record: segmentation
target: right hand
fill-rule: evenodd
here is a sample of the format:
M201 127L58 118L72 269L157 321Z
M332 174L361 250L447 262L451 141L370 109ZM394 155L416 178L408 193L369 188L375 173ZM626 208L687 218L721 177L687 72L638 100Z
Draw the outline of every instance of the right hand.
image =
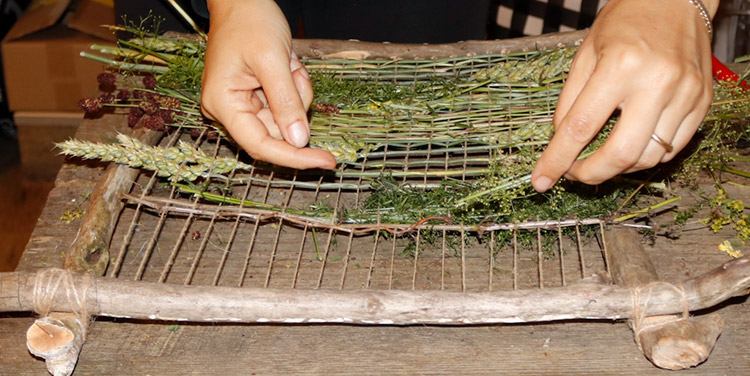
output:
M291 50L291 33L285 17L273 0L243 0L239 1L209 0L208 4L211 17L202 83L201 107L206 116L222 123L237 143L255 159L298 169L316 168L333 169L337 166L334 157L326 151L306 147L310 136L309 123L306 114L313 98L312 86L308 72Z

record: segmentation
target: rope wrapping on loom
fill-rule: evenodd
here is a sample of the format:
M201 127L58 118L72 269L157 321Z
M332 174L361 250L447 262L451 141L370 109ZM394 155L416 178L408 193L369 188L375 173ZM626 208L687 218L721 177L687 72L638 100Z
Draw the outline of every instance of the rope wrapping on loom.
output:
M686 320L690 317L689 308L689 302L682 283L676 285L662 281L654 281L642 287L634 288L630 289L630 294L633 307L633 311L631 319L631 324L633 328L635 340L639 350L643 351L640 334L645 331L655 327L662 327L667 323ZM679 316L670 315L666 316L659 316L663 320L646 321L649 305L654 287L658 285L662 285L673 289L679 293L683 306L683 313Z
M33 295L33 299L34 311L43 317L48 316L53 306L55 297L59 289L63 289L66 297L71 307L73 307L73 313L77 318L81 326L81 336L85 339L89 318L86 305L86 298L90 284L92 274L86 273L80 286L76 286L73 273L69 270L54 268L47 268L42 270L38 271L34 282Z

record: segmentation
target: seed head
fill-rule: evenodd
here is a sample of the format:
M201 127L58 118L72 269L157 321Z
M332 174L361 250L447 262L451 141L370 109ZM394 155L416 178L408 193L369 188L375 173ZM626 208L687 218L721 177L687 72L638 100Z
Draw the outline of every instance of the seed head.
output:
M161 117L155 116L149 116L143 119L143 125L145 128L157 131L166 131L167 129L164 121Z
M99 112L103 108L102 101L98 98L84 98L78 101L79 107L83 109L87 113L91 114Z
M155 88L157 83L156 79L153 75L149 74L148 74L143 77L142 81L145 88L151 90Z
M173 109L179 108L181 104L180 100L176 98L167 96L160 96L157 100L161 106L166 108Z
M217 141L220 137L219 133L213 129L209 128L206 124L206 128L191 128L190 133L191 137L195 139L199 138L205 130L205 139L208 141Z
M163 119L165 123L174 123L175 121L174 111L167 109L158 109L160 110L156 111L155 116L159 116Z
M146 114L153 115L159 110L159 106L157 102L150 100L144 100L139 103L139 107L142 111L146 113Z
M144 115L144 112L139 108L135 107L130 109L130 111L128 115L128 126L131 128L135 127Z
M319 103L315 103L314 110L315 112L324 113L339 113L340 111L339 107L333 104Z
M103 92L105 93L101 93L98 98L103 103L113 103L115 99L115 97L112 93L108 92Z
M97 81L99 85L100 90L107 92L112 92L116 90L116 78L115 74L108 72L102 72L97 77Z
M129 100L130 96L130 91L125 89L122 89L117 92L116 99L121 102L125 102Z

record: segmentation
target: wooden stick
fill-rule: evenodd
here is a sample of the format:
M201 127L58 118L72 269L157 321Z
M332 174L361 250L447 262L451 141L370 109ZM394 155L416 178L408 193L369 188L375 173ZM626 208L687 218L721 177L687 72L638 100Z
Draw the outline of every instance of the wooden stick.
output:
M84 341L83 337L84 325L78 316L72 313L54 312L35 321L33 325L27 330L26 336L28 349L34 355L44 359L48 370L53 376L71 375L76 365L80 350Z
M111 164L90 195L90 202L76 237L69 249L64 260L63 267L77 273L90 272L96 275L103 275L109 261L109 243L117 221L118 215L124 204L120 199L121 195L129 191L140 170L121 165ZM161 137L163 133L142 128L132 131L131 137L148 144L155 144Z
M70 301L70 292L58 289L50 294L49 305L53 311L86 311L92 315L139 319L205 322L240 322L393 324L404 325L420 323L445 325L531 322L573 319L627 319L633 315L632 295L638 290L618 286L581 283L559 288L502 291L487 293L470 293L435 291L296 290L178 285L132 281L92 276L87 282L85 276L70 274L68 284L83 296L77 304ZM650 287L649 312L654 315L675 314L683 311L683 302L687 303L690 310L705 309L736 295L745 294L750 286L750 255L729 262L706 274L683 282L684 296L673 288L659 284ZM34 309L34 289L37 273L14 272L0 274L0 311L29 311Z
M295 52L298 56L306 58L353 59L380 58L425 59L438 57L463 56L517 52L524 51L544 50L576 45L580 43L587 34L587 30L558 33L502 40L480 41L469 41L446 44L397 44L369 42L310 39L295 39L292 45Z
M398 44L369 42L316 39L294 39L292 45L293 49L297 55L303 58L355 59L378 58L423 59L440 57L479 55L553 49L563 47L570 47L578 45L587 35L588 29L576 31L556 33L500 40L467 41L454 43L438 44ZM167 32L164 36L195 41L201 41L200 37L195 34L187 34L172 32Z
M652 288L658 281L656 269L640 243L637 230L626 228L610 228L605 231L606 242L609 246L608 251L610 258L610 271L613 280L617 285L633 288L642 287L634 304L642 317L635 317L631 322L636 342L646 357L657 367L673 370L679 370L697 366L708 358L723 327L723 321L720 315L712 314L698 318L690 318L679 315L667 315L644 317L651 312L651 303L648 296ZM682 301L683 297L677 298Z
M637 231L629 228L607 227L604 232L606 239L607 249L609 257L609 269L613 282L618 285L630 288L637 288L658 280L658 276L654 266L639 240Z

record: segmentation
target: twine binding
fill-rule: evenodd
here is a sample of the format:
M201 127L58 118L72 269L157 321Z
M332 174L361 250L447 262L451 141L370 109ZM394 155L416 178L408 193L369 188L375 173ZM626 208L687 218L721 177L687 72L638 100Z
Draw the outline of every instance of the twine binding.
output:
M58 290L62 288L73 311L72 313L76 316L81 326L81 335L85 340L89 317L87 312L86 301L91 275L86 272L80 287L76 285L73 274L70 270L66 270L57 268L48 268L38 272L35 279L33 291L33 297L34 311L42 316L47 316L51 312Z
M654 281L645 286L637 288L630 289L630 293L633 309L633 313L631 319L631 323L634 333L635 340L639 350L643 351L640 335L643 331L656 327L661 327L668 323L685 320L689 319L689 302L682 283L675 285L667 282L659 281ZM649 304L654 288L659 285L664 285L678 292L683 304L683 313L679 316L669 315L659 316L663 319L647 322L646 321Z

